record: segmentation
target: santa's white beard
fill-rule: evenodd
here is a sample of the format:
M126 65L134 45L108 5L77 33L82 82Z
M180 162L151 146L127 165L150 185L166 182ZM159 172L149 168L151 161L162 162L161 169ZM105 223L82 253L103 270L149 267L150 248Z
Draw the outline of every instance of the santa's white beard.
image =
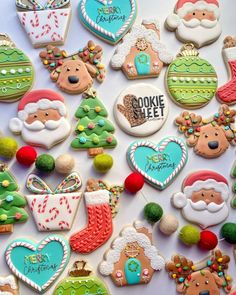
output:
M224 202L223 204L219 205L215 204L211 204L207 206L205 202L201 201L196 203L194 203L189 199L188 198L186 206L182 209L182 213L183 215L187 220L197 224L202 228L204 229L211 226L216 225L222 222L228 217L229 211L227 204Z
M189 21L188 22L182 19L177 29L177 33L180 39L182 39L187 42L191 42L195 43L198 47L201 47L214 41L219 37L222 31L220 23L218 21L214 21L204 20L200 21L197 19L193 19Z
M41 122L37 121L32 124L28 124L24 122L21 133L24 141L31 145L43 147L49 149L53 146L61 141L62 141L69 135L70 131L70 126L68 122L64 116L60 120L56 121L48 121L45 125Z

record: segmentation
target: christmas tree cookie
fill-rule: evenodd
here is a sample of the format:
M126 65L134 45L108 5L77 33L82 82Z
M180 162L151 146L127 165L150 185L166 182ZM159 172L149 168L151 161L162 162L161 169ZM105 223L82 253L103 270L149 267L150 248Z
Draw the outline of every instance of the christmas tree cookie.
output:
M74 149L88 149L89 156L94 156L103 152L103 148L113 148L117 145L117 141L113 134L115 129L112 123L107 119L108 113L105 108L101 101L98 99L96 91L90 89L84 93L84 98L82 101L75 114L76 119L78 119L78 123L76 127L75 132L77 134L76 138L72 141L71 146Z

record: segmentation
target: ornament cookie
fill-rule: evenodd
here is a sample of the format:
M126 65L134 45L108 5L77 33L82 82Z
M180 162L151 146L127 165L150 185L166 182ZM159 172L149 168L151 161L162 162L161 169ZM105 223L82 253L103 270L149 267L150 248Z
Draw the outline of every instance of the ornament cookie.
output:
M122 91L117 100L114 106L114 115L117 122L121 129L127 133L131 135L141 137L148 136L156 132L161 129L166 120L168 115L169 107L168 101L165 95L162 91L155 87L150 84L140 83L128 87Z
M185 44L182 48L176 59L172 62L168 69L166 73L166 86L172 100L178 105L184 108L190 109L194 109L202 107L208 104L212 99L215 95L217 88L218 80L216 72L212 65L208 61L203 59L199 57L199 52L195 49L193 44Z
M81 22L87 29L98 37L111 44L117 44L129 30L134 22L136 18L137 12L137 5L136 0L123 0L122 3L118 0L81 0L78 8L79 16Z
M17 135L21 135L22 139L29 145L42 147L46 149L50 149L55 145L63 141L69 136L71 128L67 118L67 112L63 96L57 92L47 89L49 90L34 90L24 95L18 106L18 117L10 120L9 127L12 132Z
M205 158L216 158L220 156L225 153L228 148L230 144L236 144L236 136L235 134L236 130L233 129L233 125L235 122L236 110L230 110L227 105L221 105L218 113L215 113L213 117L207 120L203 119L200 115L196 115L195 113L189 113L188 111L184 111L180 116L176 118L175 122L178 127L179 131L184 134L187 139L187 144L191 147L193 147L196 154Z
M230 74L230 81L224 85L220 87L217 91L217 96L219 100L223 103L230 105L236 103L236 51L236 38L234 38L230 36L229 36L225 38L224 42L223 53L223 57L228 69L228 71Z
M106 72L105 67L101 62L103 51L102 46L96 45L93 41L89 41L87 46L72 54L68 55L67 52L51 45L48 45L44 51L41 51L39 55L44 66L50 73L50 77L53 82L55 82L58 88L63 91L70 94L79 94L89 89L93 84L93 80L96 79L100 83L104 82Z
M204 229L208 227L216 225L223 222L227 218L229 214L229 209L227 203L230 195L230 191L228 181L222 175L217 173L213 171L205 170L201 170L196 172L192 173L183 181L182 188L182 192L175 193L172 198L172 203L177 209L181 209L181 212L184 218L189 221L197 224Z
M25 198L19 192L19 187L14 177L7 168L8 167L0 162L0 234L9 233L13 232L13 225L16 223L24 222L28 219L28 215L24 208L27 204Z
M122 43L118 47L114 55L111 60L111 65L115 70L121 69L124 73L128 79L136 79L154 77L158 77L162 69L164 64L169 64L173 61L173 56L169 53L165 45L161 43L160 38L160 31L159 22L155 19L150 19L148 20L143 20L142 24L138 25L134 25L130 32L123 39Z
M96 276L92 274L92 271L85 261L76 261L74 264L74 268L69 271L69 277L66 278L59 283L53 293L53 295L69 295L73 294L80 295L89 294L100 295L100 294L104 295L108 295L110 294L107 288L103 282Z
M24 94L31 89L34 81L34 71L33 66L29 58L19 49L15 45L11 40L7 34L0 34L0 101L10 103L21 99Z
M0 294L5 295L20 295L19 290L18 284L14 276L12 275L10 275L6 277L0 277Z
M182 42L191 42L195 44L195 46L199 48L212 43L216 41L220 37L222 30L220 22L220 9L218 0L178 0L175 7L174 13L170 14L167 18L165 23L168 30L175 31L177 38Z
M35 48L42 47L49 44L59 45L63 45L67 34L71 13L71 9L70 0L45 0L45 5L41 4L43 1L33 0L16 0L17 13L20 21L26 32L29 37L32 44Z
M81 180L78 174L74 172L66 177L57 187L54 191L39 177L33 174L28 177L26 185L27 189L33 194L29 195L26 195L27 202L34 218L37 227L39 231L70 230L72 226L80 201L82 193L78 191L81 185Z
M59 235L49 235L39 243L35 243L31 240L27 239L19 239L15 240L9 244L5 252L6 263L14 275L24 283L37 292L44 293L54 282L63 271L68 263L70 256L70 247L64 237Z
M98 97L96 91L92 89L84 93L82 101L75 114L75 116L78 121L75 131L77 136L71 143L71 148L78 150L88 149L88 154L93 157L99 154L103 153L103 148L113 148L117 145L117 141L113 134L115 129L112 123L107 119L108 113L105 107Z
M165 189L168 185L170 185L182 170L187 162L188 158L188 154L187 149L183 141L176 137L167 137L160 141L160 143L156 144L149 141L137 141L131 144L127 152L127 159L131 169L137 171L144 177L146 182L158 189L161 190Z
M186 295L207 294L212 294L221 295L221 288L227 293L229 293L231 289L231 277L227 274L227 270L229 266L230 261L230 257L222 254L221 250L214 250L211 255L203 261L196 264L191 260L183 256L179 255L173 256L171 262L166 263L166 271L168 272L171 279L175 280L176 284L176 289L178 293Z
M164 268L165 262L163 258L159 253L157 249L153 244L152 237L152 226L146 223L136 221L133 226L127 226L121 231L120 236L116 238L110 248L105 255L104 258L99 267L100 273L105 276L111 276L112 279L116 286L120 287L129 285L146 284L150 282L155 271L159 271Z

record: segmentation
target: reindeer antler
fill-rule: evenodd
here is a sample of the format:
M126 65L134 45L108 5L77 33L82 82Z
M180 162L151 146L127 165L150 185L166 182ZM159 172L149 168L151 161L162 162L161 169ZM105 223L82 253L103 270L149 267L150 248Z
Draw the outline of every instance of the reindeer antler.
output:
M62 50L61 50L57 47L51 45L47 45L46 48L46 50L40 52L39 57L40 55L41 60L46 68L51 72L56 69L63 64L63 60L67 57L67 55L66 51Z

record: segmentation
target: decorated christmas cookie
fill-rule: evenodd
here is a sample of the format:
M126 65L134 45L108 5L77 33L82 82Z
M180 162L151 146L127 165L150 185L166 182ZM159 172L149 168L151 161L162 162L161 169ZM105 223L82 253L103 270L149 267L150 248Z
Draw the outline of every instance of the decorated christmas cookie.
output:
M69 277L68 277L60 282L57 286L53 293L53 295L69 295L73 294L80 295L88 294L99 295L109 295L109 291L108 290L104 283L97 277L92 274L92 270L89 267L86 262L82 261L78 261L74 263L74 267L73 269L69 271Z
M206 170L202 170L192 173L183 181L182 188L182 192L174 193L172 200L173 205L180 210L184 218L189 221L197 224L204 229L210 226L216 225L223 222L227 218L229 214L229 209L227 203L230 195L230 191L228 181L221 175L215 172Z
M9 233L13 232L13 224L17 223L24 222L28 219L28 215L24 208L27 204L25 199L18 191L19 187L13 175L9 172L7 168L4 164L0 163L0 234Z
M231 172L231 177L235 179L236 177L236 162L234 162ZM236 209L236 196L235 194L232 200L232 203L231 204L234 209ZM236 193L236 183L234 179L233 190L233 192Z
M96 45L93 41L89 41L87 46L72 54L68 55L65 51L51 45L48 45L44 51L40 52L39 56L40 56L42 62L45 67L50 73L50 77L53 82L56 82L57 87L61 90L70 94L79 94L89 89L92 85L94 79L101 83L105 80L105 66L101 62L103 51L102 47Z
M164 189L174 181L174 180L182 170L187 162L188 158L188 154L187 149L185 145L182 140L176 137L167 137L162 140L157 144L147 141L137 141L131 144L127 152L127 157L130 168L140 173L145 179L145 181L160 190Z
M213 117L207 120L203 119L201 116L185 111L178 117L176 118L175 122L178 127L180 132L184 134L187 139L187 142L190 147L194 147L195 153L205 158L216 158L222 155L228 148L230 144L236 144L236 130L232 127L235 122L236 110L230 110L227 105L221 105L219 112L215 113Z
M166 75L166 86L171 97L174 102L178 105L182 107L190 109L194 109L202 107L209 103L216 93L218 81L216 72L212 65L207 61L199 57L198 51L194 48L193 44L185 44L175 60L171 64L168 69Z
M10 275L6 277L0 277L0 294L3 295L19 295L19 288L16 280L14 276L12 275Z
M71 147L74 149L88 149L89 156L95 156L103 152L103 148L113 148L117 145L117 141L113 135L115 129L113 125L107 118L108 114L105 107L102 102L98 99L97 94L95 90L89 90L83 94L83 99L75 114L75 116L78 121L75 131L77 136L71 143Z
M24 95L18 106L18 117L10 120L9 127L12 132L17 135L21 135L22 139L29 145L42 147L48 149L64 140L69 136L71 128L67 118L67 112L63 96L56 92L48 89L49 90L34 90Z
M122 3L118 0L81 0L78 8L79 12L80 21L87 29L100 38L107 42L112 44L116 44L129 30L136 18L137 12L137 5L136 0L123 0Z
M31 41L31 42L35 48L43 46L49 44L54 44L60 45L64 44L69 24L70 17L71 13L70 0L45 0L45 5L41 4L43 2L39 0L16 0L17 13L20 21Z
M164 266L165 262L162 256L158 252L157 248L153 245L152 236L152 226L148 224L137 221L133 226L128 226L123 229L119 237L116 238L110 248L105 255L104 258L99 267L100 273L105 276L110 276L115 284L119 287L130 285L145 284L150 282L155 271L160 271Z
M118 47L111 61L111 66L115 69L122 69L122 70L128 79L134 79L154 77L158 77L163 67L163 64L170 64L173 59L172 55L168 52L166 47L160 41L160 31L159 22L153 18L149 20L144 20L141 25L135 25L127 35L123 38L123 42Z
M225 38L224 42L223 53L223 57L227 66L228 70L230 74L230 81L224 85L220 87L217 91L217 96L220 101L229 105L234 104L236 103L236 38L234 38L230 36L229 36Z
M81 180L78 174L74 172L65 178L54 191L39 177L32 174L28 177L27 181L26 186L31 193L34 193L31 195L27 195L26 198L30 209L33 215L36 224L39 231L67 230L70 230L76 213L79 205L82 193L78 191L81 185Z
M13 102L19 100L27 91L31 89L34 79L34 71L33 66L30 60L20 49L16 48L15 44L11 40L6 34L0 34L0 102Z
M180 41L185 42L191 42L195 44L198 48L214 42L220 37L222 30L220 22L220 11L219 4L218 0L178 0L176 4L174 12L167 17L166 22L166 27L171 31L175 31L177 37Z
M208 294L212 294L221 295L221 288L227 293L229 293L231 289L231 277L227 274L227 270L229 266L230 257L222 254L221 250L214 250L210 256L201 262L196 264L191 260L183 256L177 255L173 256L171 262L166 263L166 270L169 274L171 279L175 280L177 292L185 295Z
M149 84L140 83L142 84L137 84L127 87L119 96L114 106L114 113L116 120L118 124L125 132L134 136L148 136L158 131L162 127L166 120L168 115L168 111L169 107L167 98L159 89Z

